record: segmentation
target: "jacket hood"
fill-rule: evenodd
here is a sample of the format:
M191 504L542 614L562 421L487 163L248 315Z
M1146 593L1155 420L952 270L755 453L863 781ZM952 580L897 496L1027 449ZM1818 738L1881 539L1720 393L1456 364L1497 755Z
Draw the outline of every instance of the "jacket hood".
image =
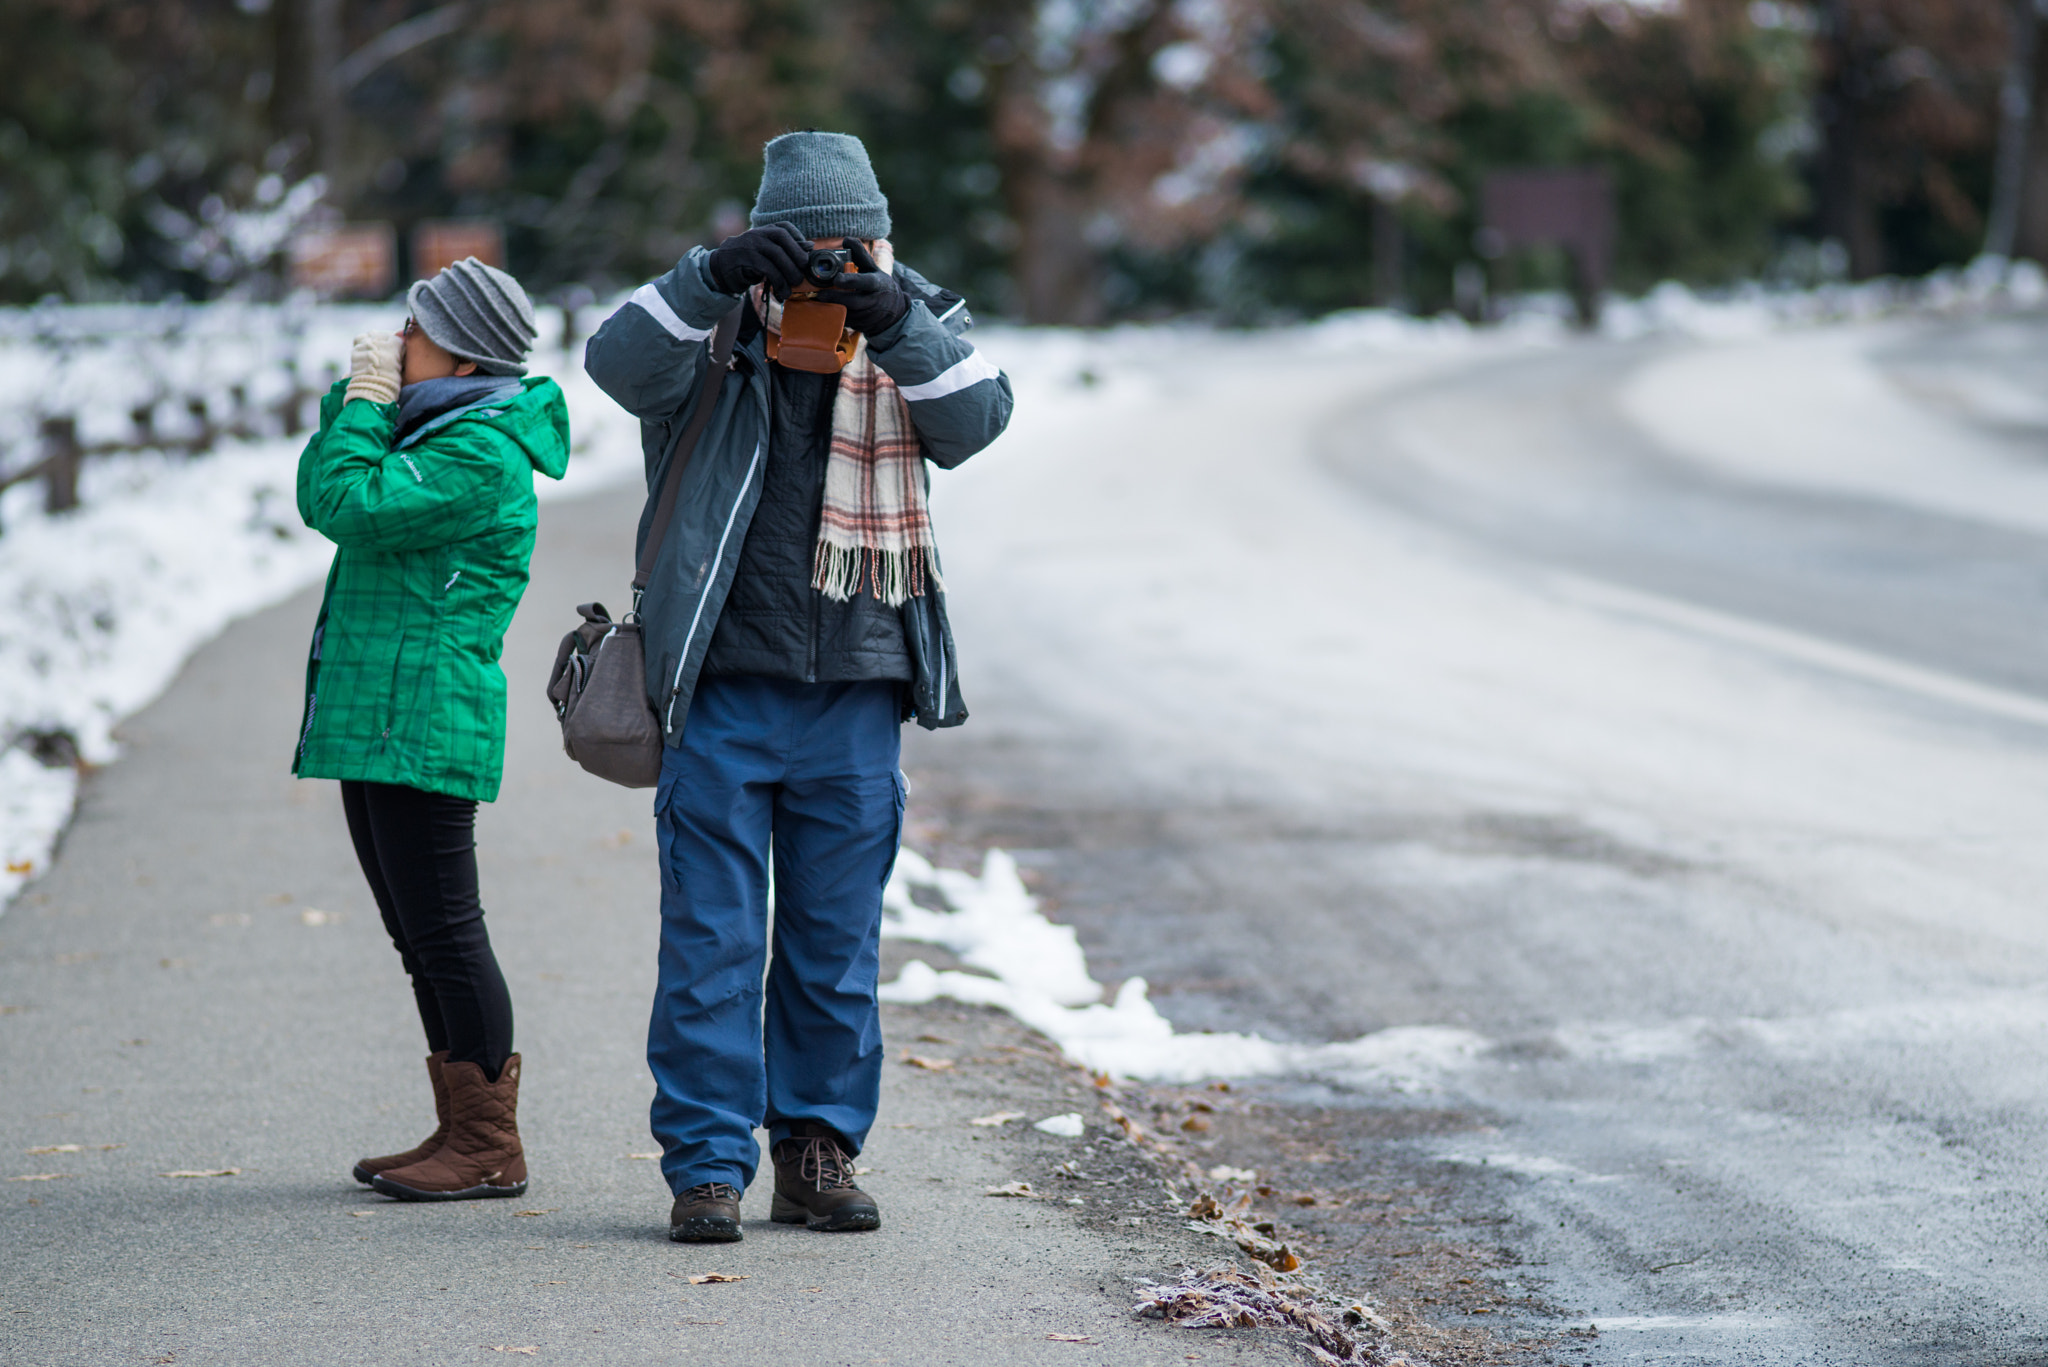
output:
M551 478L560 479L565 474L570 456L568 418L564 395L554 380L544 377L526 377L520 381L523 392L498 414L488 419L524 450L535 470Z

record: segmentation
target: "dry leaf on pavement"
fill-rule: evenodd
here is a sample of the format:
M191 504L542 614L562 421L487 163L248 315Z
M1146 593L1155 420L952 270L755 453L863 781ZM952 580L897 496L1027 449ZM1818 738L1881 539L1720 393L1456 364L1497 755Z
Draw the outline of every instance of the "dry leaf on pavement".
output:
M160 1173L159 1176L170 1178L205 1178L226 1177L238 1175L243 1171L238 1167L207 1170L176 1170Z
M623 1155L626 1160L659 1160L663 1155L658 1152L634 1152Z
M721 1283L733 1283L747 1279L747 1274L713 1273L691 1275L687 1279L690 1285Z
M988 1196L1001 1197L1036 1198L1041 1195L1025 1181L1014 1181L1000 1186L987 1188L984 1194Z
M513 1213L515 1217L534 1217L556 1212L560 1208L537 1208L517 1211Z
M78 1144L58 1144L27 1148L24 1152L29 1155L43 1155L65 1153L74 1153L82 1151L82 1146Z
M73 1175L66 1173L41 1173L37 1174L26 1174L13 1177L7 1180L24 1182L58 1180Z
M538 1346L511 1346L498 1345L489 1347L488 1351L503 1353L532 1356L537 1354L539 1350Z
M913 1055L906 1055L904 1061L909 1066L931 1071L942 1071L952 1069L955 1065L955 1060L947 1058Z
M973 1126L986 1127L1001 1126L1011 1121L1026 1118L1027 1113L1014 1111L1000 1111L972 1119L968 1122Z
M1077 1343L1093 1343L1092 1337L1084 1334L1080 1335L1055 1333L1047 1333L1046 1338L1051 1341Z

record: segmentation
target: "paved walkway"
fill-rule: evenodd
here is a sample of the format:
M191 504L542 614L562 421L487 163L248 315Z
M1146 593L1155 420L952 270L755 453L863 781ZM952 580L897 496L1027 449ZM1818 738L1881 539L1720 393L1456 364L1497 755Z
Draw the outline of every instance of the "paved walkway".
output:
M347 1178L354 1157L411 1143L432 1123L409 993L350 852L334 784L294 782L287 770L314 594L239 623L193 661L166 696L126 726L127 758L91 779L55 868L0 919L0 1179L0 1198L0 1361L12 1364L222 1363L777 1363L1243 1363L1294 1360L1270 1337L1178 1331L1127 1317L1132 1282L1212 1255L1136 1177L1077 1186L1086 1205L985 1198L989 1184L1044 1177L1064 1158L1110 1173L1116 1144L967 1125L988 1110L1090 1110L1072 1077L1015 1051L1024 1034L1007 1021L949 1006L887 1012L891 1051L958 1055L955 1071L887 1068L881 1124L862 1160L886 1218L876 1235L824 1236L766 1223L766 1182L748 1195L746 1242L705 1248L665 1241L666 1197L645 1125L651 1085L641 1054L657 930L648 797L588 779L561 757L541 684L575 602L598 595L622 609L635 498L617 494L546 508L533 585L506 648L512 725L504 795L478 822L486 906L517 1005L532 1186L526 1199L417 1207L384 1201ZM690 1285L709 1271L745 1276L739 1283Z

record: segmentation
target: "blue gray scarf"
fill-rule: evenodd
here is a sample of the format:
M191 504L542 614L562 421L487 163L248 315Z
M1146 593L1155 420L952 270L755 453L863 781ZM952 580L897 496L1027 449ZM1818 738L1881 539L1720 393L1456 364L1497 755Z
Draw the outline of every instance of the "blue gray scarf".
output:
M517 395L522 387L516 378L473 374L432 379L405 386L399 391L397 424L394 434L394 445L400 445L434 419L500 396L508 399Z

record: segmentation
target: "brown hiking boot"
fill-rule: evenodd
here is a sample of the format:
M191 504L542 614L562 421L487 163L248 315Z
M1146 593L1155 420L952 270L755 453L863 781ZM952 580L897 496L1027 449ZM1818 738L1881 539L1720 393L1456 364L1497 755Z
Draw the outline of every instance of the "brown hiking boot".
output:
M720 1182L710 1182L690 1187L675 1198L670 1219L669 1239L678 1242L735 1242L744 1238L739 1219L740 1192L732 1185Z
M523 1195L527 1188L527 1173L516 1118L521 1055L510 1055L497 1081L488 1081L480 1065L467 1062L444 1062L441 1070L449 1092L449 1125L447 1137L434 1153L412 1164L372 1175L371 1186L381 1193L404 1200L438 1201Z
M405 1152L379 1157L368 1157L358 1160L351 1171L354 1179L368 1186L377 1173L409 1165L428 1157L437 1150L447 1135L449 1119L448 1089L442 1075L442 1068L447 1056L446 1051L438 1051L427 1056L425 1061L431 1084L438 1124L436 1129L418 1145Z
M866 1231L880 1226L879 1209L873 1198L853 1184L853 1159L841 1145L838 1136L822 1125L800 1124L798 1133L776 1145L772 1152L776 1176L770 1218L777 1223L802 1223L814 1231Z

